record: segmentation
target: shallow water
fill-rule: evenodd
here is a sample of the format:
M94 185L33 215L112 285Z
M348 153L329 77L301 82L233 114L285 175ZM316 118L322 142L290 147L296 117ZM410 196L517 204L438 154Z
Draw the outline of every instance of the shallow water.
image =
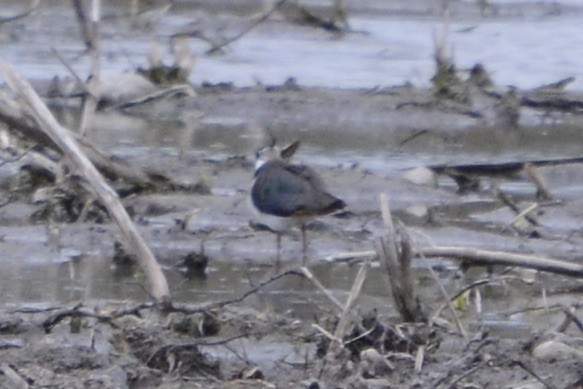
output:
M232 82L239 86L254 85L258 82L278 85L290 77L295 77L301 85L347 88L365 88L398 85L408 82L420 87L427 86L434 70L433 55L433 40L443 32L445 22L437 2L417 1L401 3L384 2L348 3L350 25L356 32L340 37L316 29L286 24L275 18L263 24L235 43L225 56L208 56L203 53L209 47L196 38L189 41L193 52L199 54L191 80L196 84L203 82ZM447 50L460 69L469 68L479 61L489 70L496 84L530 88L571 76L577 77L570 89L583 90L583 57L578 49L583 47L583 36L580 32L580 22L583 10L579 2L543 2L531 0L516 2L490 1L498 10L496 15L482 16L472 2L461 2L451 6ZM106 16L130 12L121 3L114 7L104 2L103 47L105 58L102 62L104 75L117 73L145 65L152 41L159 43L163 59L171 60L166 45L166 38L196 21L210 37L214 33L232 37L252 23L250 11L260 12L259 2L249 2L247 10L241 3L225 1L210 14L212 1L193 4L183 1L157 22L154 29L131 31L126 21ZM67 72L51 52L51 46L60 51L81 76L88 70L88 59L80 54L83 48L77 34L78 28L68 1L52 1L50 6L44 4L31 18L6 25L3 40L3 59L17 64L25 77L47 79L55 75L68 76ZM17 12L19 2L13 2L3 10L6 17ZM311 2L315 7L326 7L330 3L326 1Z
M384 13L357 12L350 20L352 28L363 32L339 37L309 28L292 26L274 20L261 26L237 42L225 56L207 56L202 54L207 47L198 41L191 41L193 51L200 54L191 80L196 86L204 82L232 82L238 86L280 83L294 76L300 85L347 88L368 88L397 85L410 82L417 86L427 86L433 72L433 36L443 28L443 18L434 14L403 13L398 16L388 11ZM322 167L348 166L354 164L388 178L397 177L403 170L421 165L457 162L478 163L581 156L580 126L562 123L533 131L525 127L512 134L489 132L477 127L449 136L426 136L400 146L407 133L387 131L380 134L375 127L368 132L338 134L329 129L307 134L298 129L285 131L286 139L300 138L305 141L297 159ZM571 76L580 76L583 63L579 48L583 46L583 36L580 32L581 11L574 8L558 14L545 14L539 1L532 1L533 10L482 18L472 13L451 18L449 47L457 64L463 69L481 61L491 73L497 84L530 88ZM4 270L0 273L0 303L64 302L82 299L148 299L140 286L143 280L139 275L128 277L110 265L111 250L98 235L89 242L96 252L82 253L51 247L44 227L20 227L14 218L2 217L12 227L3 231ZM114 116L101 122L95 141L115 154L139 162L177 161L183 153L189 158L225 159L234 155L251 156L258 143L257 135L236 118L205 118L206 122L194 131L180 123L152 122L133 117ZM67 76L67 72L50 52L51 45L64 54L79 73L85 75L88 64L87 57L80 57L83 48L75 33L77 28L67 2L53 2L51 7L43 6L26 27L20 22L9 25L10 33L3 36L2 59L15 64L24 77L47 80L54 75ZM166 268L176 301L202 302L238 295L269 274L272 268L225 261L229 256L220 245L210 246L209 253L223 260L212 263L206 279L183 277L176 268ZM104 76L145 65L152 35L142 31L131 31L121 22L103 26L105 57L102 63ZM329 303L305 280L287 279L273 285L262 296L250 298L248 303L260 309L291 310L300 317L308 318ZM343 299L357 269L344 265L317 264L313 271L333 292ZM204 11L181 3L180 12L170 13L159 22L156 39L165 47L166 38L191 21L205 16ZM525 289L541 292L542 287L530 289L520 285L506 286L508 293L485 295L488 311L499 312L511 297L514 307L530 299L538 304L540 296L524 296ZM365 289L368 300L362 307L382 307L390 315L394 314L380 276L373 270ZM530 330L546 322L514 317L511 322L501 315L484 317L492 327ZM435 238L483 244L484 235L464 234L454 228L435 231ZM564 177L553 190L560 197L575 198L583 193L583 183ZM418 264L417 277L421 279L422 299L431 304L441 301L423 266ZM216 23L226 23L229 34L240 31L250 20L216 17ZM532 186L519 181L505 184L504 189L516 194L532 194ZM233 185L217 183L224 197L234 196L237 188ZM450 286L454 284L451 263L440 263ZM474 218L479 221L502 218L485 207L484 214ZM472 206L471 199L463 199L455 204L459 212ZM571 89L583 90L583 77L578 77ZM160 229L168 227L169 220L158 220ZM516 248L509 238L501 243ZM560 285L564 280L556 279L550 285ZM182 242L172 242L176 249Z

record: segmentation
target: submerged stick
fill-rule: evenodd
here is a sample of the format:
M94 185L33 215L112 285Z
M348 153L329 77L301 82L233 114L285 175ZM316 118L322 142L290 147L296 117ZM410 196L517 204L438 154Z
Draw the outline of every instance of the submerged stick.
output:
M78 144L65 128L61 126L27 81L20 77L12 66L0 60L0 71L6 81L14 92L19 94L24 101L30 106L32 114L39 125L69 158L78 169L81 174L91 186L97 196L103 203L120 228L126 240L128 249L136 254L149 282L149 290L157 301L165 301L169 296L168 284L160 266L144 240L137 230L119 199L118 195L107 183L95 167L83 152Z

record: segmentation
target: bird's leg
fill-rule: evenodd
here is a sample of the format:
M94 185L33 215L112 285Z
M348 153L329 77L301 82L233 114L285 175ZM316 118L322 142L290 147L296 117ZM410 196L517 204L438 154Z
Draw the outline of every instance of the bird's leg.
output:
M301 227L302 239L303 249L302 262L302 266L306 267L307 263L307 253L308 243L306 239L306 224L302 223Z
M277 272L280 268L281 264L281 239L282 239L281 235L283 235L279 232L276 232L277 253L276 262L276 270Z

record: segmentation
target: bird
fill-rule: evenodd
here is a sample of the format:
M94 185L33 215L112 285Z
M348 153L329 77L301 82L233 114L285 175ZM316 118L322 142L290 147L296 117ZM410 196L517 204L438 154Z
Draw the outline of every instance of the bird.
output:
M260 221L276 233L277 251L276 267L279 267L281 256L281 237L283 232L294 227L300 227L302 235L303 252L302 265L306 266L307 258L306 224L315 217L332 213L347 207L346 203L328 192L323 181L316 171L310 167L302 164L293 164L289 161L301 145L298 140L283 148L276 147L274 138L271 144L256 151L256 158L254 178L250 192L251 203Z

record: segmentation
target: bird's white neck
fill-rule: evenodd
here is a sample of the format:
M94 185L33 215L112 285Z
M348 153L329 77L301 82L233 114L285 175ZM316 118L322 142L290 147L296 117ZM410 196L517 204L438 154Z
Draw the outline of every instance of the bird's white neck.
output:
M265 163L266 161L262 159L257 159L255 163L255 171L259 170Z

